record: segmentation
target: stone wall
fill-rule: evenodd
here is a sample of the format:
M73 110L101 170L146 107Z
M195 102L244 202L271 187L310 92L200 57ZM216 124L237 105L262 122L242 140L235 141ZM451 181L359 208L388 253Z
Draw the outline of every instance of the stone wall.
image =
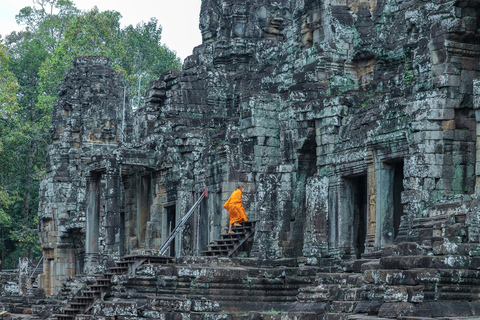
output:
M150 85L144 106L132 113L127 102L124 122L122 86L119 76L110 70L108 61L97 57L78 59L73 70L67 76L54 109L52 141L48 162L48 178L42 183L40 211L41 239L46 257L44 286L54 292L65 275L93 271L98 265L109 266L118 256L138 252L155 252L206 186L210 195L186 227L181 246L178 239L170 254L197 255L226 227L228 216L221 206L239 182L245 186L243 200L249 219L258 220L252 256L263 259L305 256L312 265L327 257L357 258L379 256L385 247L405 240L421 244L441 236L452 242L478 243L479 228L476 199L478 190L477 135L478 84L473 83L480 73L477 19L480 9L475 1L324 0L270 1L203 0L200 21L203 41L184 62L183 70L166 72Z

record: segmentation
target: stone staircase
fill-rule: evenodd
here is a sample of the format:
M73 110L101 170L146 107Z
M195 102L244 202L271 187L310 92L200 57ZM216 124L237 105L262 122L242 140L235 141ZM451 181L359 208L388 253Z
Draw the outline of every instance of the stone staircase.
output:
M241 227L232 226L232 231L235 233L223 233L220 235L220 239L213 240L209 247L207 251L202 251L202 254L206 256L234 257L236 256L240 247L245 243L249 241L253 241L253 235L255 231L255 225L256 221L249 221L242 223Z
M87 313L93 304L97 299L103 299L109 288L110 284L110 279L107 274L102 277L96 278L96 284L90 285L85 290L81 290L80 295L75 297L69 302L67 306L63 308L63 313L52 315L58 320L70 320L75 319L76 315Z
M229 312L249 310L253 311L270 310L288 310L296 306L299 289L314 285L318 267L270 267L246 266L174 265L171 270L165 270L163 275L157 273L157 288L155 297L160 300L164 298L184 298L194 301L208 300L217 303L222 310ZM219 262L212 260L215 265Z
M55 314L52 316L58 320L71 320L76 318L76 316L87 317L93 305L97 300L102 299L107 295L111 284L111 279L113 276L120 275L135 274L136 268L143 264L152 264L156 265L160 264L164 265L169 264L173 258L154 255L130 255L128 256L124 256L121 260L116 262L116 266L110 267L108 272L97 278L95 284L89 285L87 289L81 290L80 295L73 298L63 310L63 314Z

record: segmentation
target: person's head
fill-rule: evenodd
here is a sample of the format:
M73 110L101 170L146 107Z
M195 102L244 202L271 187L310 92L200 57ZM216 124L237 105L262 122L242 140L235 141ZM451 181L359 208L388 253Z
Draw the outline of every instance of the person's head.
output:
M244 186L239 184L237 188L238 190L239 188L242 192L244 188Z

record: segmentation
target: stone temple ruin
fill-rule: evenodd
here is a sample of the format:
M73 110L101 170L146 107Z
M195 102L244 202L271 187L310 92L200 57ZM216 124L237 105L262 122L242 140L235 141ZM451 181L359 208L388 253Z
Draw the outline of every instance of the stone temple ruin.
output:
M275 0L202 0L200 23L203 41L184 62L183 70L166 72L148 88L145 105L134 111L124 96L124 84L107 59L100 57L78 57L62 86L52 115L52 141L47 158L47 178L42 182L39 223L44 259L39 284L48 298L40 301L28 295L34 317L64 319L134 319L180 317L184 319L367 319L382 318L417 319L480 316L480 80L480 15L479 0ZM247 245L235 249L231 257L219 257L204 251L216 252L229 218L222 206L238 183L245 185L243 204L252 223ZM206 187L209 192L170 247L167 257L159 257L159 248ZM14 298L3 300L3 306L15 307Z

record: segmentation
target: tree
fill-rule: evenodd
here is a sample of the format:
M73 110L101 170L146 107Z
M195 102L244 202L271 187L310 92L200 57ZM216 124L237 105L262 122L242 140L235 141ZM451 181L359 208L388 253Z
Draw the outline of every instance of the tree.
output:
M121 57L119 63L126 73L128 85L131 97L137 97L136 101L140 101L147 87L150 82L157 79L159 75L168 70L177 69L181 67L180 59L176 57L175 52L171 51L168 47L161 43L161 36L162 28L158 24L157 19L153 18L147 23L141 22L134 27L130 25L123 30L123 46L125 51L125 55ZM137 83L141 83L139 91Z
M181 68L181 62L171 50L160 42L161 36L161 27L157 25L157 19L152 19L147 23L140 23L135 27L129 26L122 30L119 21L122 15L115 11L105 11L100 13L96 7L92 10L78 15L65 31L63 40L42 66L40 73L40 84L39 107L49 112L55 100L59 85L63 79L65 72L71 68L75 57L84 55L99 55L108 57L113 60L117 71L121 72L126 80L131 96L138 96L138 83L141 77L140 95L143 96L147 84L158 77L162 72L172 69L177 69Z
M17 114L19 110L16 96L18 89L18 84L14 75L9 68L9 58L6 52L6 48L0 36L0 154L3 154L4 145L12 139L12 128L17 124ZM13 204L15 198L10 190L0 183L0 227L9 227L12 218L7 214L6 210Z
M22 8L16 18L17 23L26 26L27 31L35 33L36 37L42 39L43 44L51 54L61 41L64 33L76 15L80 14L80 10L76 8L72 2L68 0L34 0L34 6Z
M6 48L0 36L0 166L3 159L5 144L13 139L12 129L17 123L17 114L19 110L17 99L18 84L14 74L10 71L9 64L9 58L6 52ZM1 258L0 263L5 260L6 247L5 234L12 222L12 218L9 214L10 207L14 204L17 199L16 191L9 186L5 186L4 172L0 172L0 246Z

